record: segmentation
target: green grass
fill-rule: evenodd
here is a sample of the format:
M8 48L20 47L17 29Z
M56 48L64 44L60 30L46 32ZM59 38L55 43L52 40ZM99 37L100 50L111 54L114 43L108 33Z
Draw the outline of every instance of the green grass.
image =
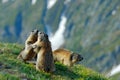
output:
M56 71L53 73L52 74L43 72L41 71L36 71L35 66L32 64L26 64L21 61L17 59L16 58L20 51L23 47L24 46L16 44L0 43L0 80L19 80L23 79L34 80L47 80L45 79L50 80L108 80L107 78L102 75L98 73L93 71L93 70L83 67L85 66L80 65L76 65L72 67L68 67L63 65L59 63L54 64L56 65Z
M119 80L120 78L120 73L116 74L110 77L114 80Z

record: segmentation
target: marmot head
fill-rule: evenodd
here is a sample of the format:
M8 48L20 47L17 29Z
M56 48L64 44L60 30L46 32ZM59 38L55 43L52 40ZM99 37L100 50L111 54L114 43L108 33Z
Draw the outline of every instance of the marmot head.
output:
M36 29L32 31L31 30L30 35L26 41L26 44L30 45L31 44L35 43L37 40L38 34L38 30Z
M33 42L37 41L38 33L39 31L36 29L30 32L30 38Z
M51 46L51 43L50 42L47 34L43 32L38 32L38 40L40 45L39 46L43 47L47 47Z
M35 29L36 30L32 30L30 34L34 37L37 37L39 30Z
M71 56L70 61L71 59L72 63L76 63L82 60L83 60L83 58L80 54L74 53L72 53Z
M41 42L48 42L49 41L48 36L46 33L42 32L38 32L38 40Z

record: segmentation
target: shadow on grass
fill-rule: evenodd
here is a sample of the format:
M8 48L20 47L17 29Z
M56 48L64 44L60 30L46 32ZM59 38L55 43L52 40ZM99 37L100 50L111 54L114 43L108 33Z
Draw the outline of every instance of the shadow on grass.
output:
M72 79L77 79L81 77L79 74L77 74L71 70L70 69L72 68L68 68L68 67L58 63L56 63L56 71L54 73L55 75L59 75L63 77L64 77L64 76L69 78Z

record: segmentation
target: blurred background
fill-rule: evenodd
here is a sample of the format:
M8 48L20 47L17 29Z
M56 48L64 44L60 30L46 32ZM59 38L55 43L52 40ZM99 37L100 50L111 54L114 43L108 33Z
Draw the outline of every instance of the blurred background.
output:
M113 77L119 80L120 78L120 47L120 0L0 0L0 42L15 43L24 44L25 41L31 31L35 29L38 29L47 33L52 44L52 50L62 47L62 48L66 48L77 53L81 54L84 58L85 59L79 63L101 73L105 74L106 76Z

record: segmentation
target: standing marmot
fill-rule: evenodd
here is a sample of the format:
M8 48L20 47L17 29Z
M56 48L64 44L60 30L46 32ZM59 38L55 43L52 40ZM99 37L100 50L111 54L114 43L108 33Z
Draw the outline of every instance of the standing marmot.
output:
M36 53L35 53L33 48L32 45L34 43L37 41L38 34L38 30L33 30L30 34L26 41L25 42L25 47L20 53L17 58L22 60L24 61L31 60L34 56L35 58Z
M37 57L36 68L38 70L42 70L46 72L51 72L55 71L55 66L53 58L51 44L48 38L48 35L43 32L39 32L38 34L38 38L37 42L33 44L33 46L35 49L33 50L37 53Z
M84 59L83 58L80 54L77 54L65 49L57 49L53 51L54 62L55 61L57 61L63 64L68 66L72 66L73 64L78 62Z

